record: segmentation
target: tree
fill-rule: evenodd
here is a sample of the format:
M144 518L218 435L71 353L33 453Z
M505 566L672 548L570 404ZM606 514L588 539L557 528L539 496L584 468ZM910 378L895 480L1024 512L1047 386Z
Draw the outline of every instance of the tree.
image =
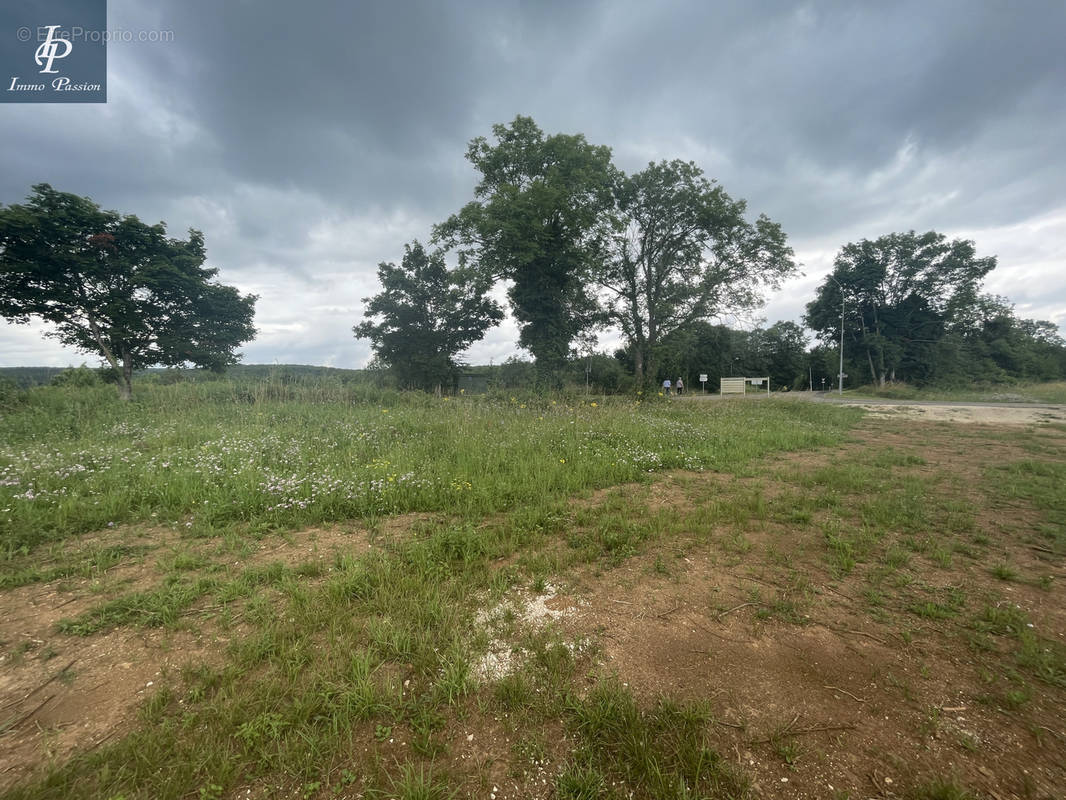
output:
M598 321L597 306L590 278L603 250L614 175L610 148L590 145L582 135L545 135L531 118L519 116L509 126L493 125L495 144L480 136L471 141L466 157L483 176L475 189L476 199L435 229L434 240L458 247L487 277L512 281L508 294L515 317L520 325L520 344L534 355L540 380L557 382L575 338Z
M1053 322L1017 318L1011 305L1003 297L983 296L977 306L978 316L967 320L967 326L951 337L954 372L955 382L969 382L977 378L985 382L1003 382L1021 379L1034 380L1055 380L1066 377L1066 343Z
M920 235L910 231L845 245L835 259L832 279L822 284L814 301L807 306L806 324L826 342L839 341L841 290L845 296L845 337L866 363L871 381L880 385L899 379L927 382L935 375L935 354L941 340L952 328L973 317L982 278L997 265L994 257L976 258L974 242L962 240L948 241L944 235L931 231Z
M47 184L38 184L26 204L0 207L0 315L18 324L35 317L56 325L52 335L65 345L102 356L116 374L121 398L130 399L132 370L151 366L191 364L218 370L240 359L233 349L253 338L254 295L241 296L235 288L210 281L219 270L203 266L206 256L203 235L191 229L187 241L167 237L164 223L149 226L134 216L103 210L88 198L57 191Z
M726 311L748 310L762 303L761 288L774 286L797 269L780 226L761 215L753 224L745 220L746 202L733 200L719 185L706 179L696 164L676 160L650 164L644 171L617 181L618 231L613 239L612 256L601 271L600 282L611 296L610 317L619 324L631 347L638 384L657 378L656 350L665 337L695 321L704 320Z
M353 328L356 337L370 339L377 358L393 369L402 386L438 390L443 383L453 381L458 371L457 354L482 337L487 329L501 320L504 313L496 302L486 297L492 282L468 269L449 270L440 251L427 253L421 244L416 241L406 247L400 266L384 262L379 265L378 275L383 291L374 297L366 299L366 317L381 317L379 323L368 319Z
M765 330L761 330L758 342L765 366L765 371L771 381L771 385L780 388L784 386L794 388L807 387L809 359L807 351L807 338L802 327L790 321L779 321Z

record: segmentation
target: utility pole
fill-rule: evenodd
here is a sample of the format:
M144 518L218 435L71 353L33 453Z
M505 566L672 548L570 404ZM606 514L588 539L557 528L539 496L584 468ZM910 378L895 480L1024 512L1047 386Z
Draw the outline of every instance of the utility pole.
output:
M844 327L845 305L845 296L844 289L840 282L830 274L828 277L836 283L841 292L841 320L840 343L840 363L838 377L838 394L842 397L842 387L844 374L843 370L844 356Z

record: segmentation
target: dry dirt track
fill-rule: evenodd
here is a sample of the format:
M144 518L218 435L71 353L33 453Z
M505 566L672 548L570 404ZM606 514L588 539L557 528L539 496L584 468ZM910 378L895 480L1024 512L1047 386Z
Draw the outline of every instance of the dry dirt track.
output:
M873 417L883 418L912 419L933 422L948 422L995 425L1028 425L1046 423L1066 423L1066 405L1056 404L925 401L902 401L865 398L861 399L844 398L840 399L829 393L815 393L798 392L770 396L798 401L822 402L856 406L865 410ZM697 393L684 399L688 401L716 401L722 399L721 395L713 394L701 395ZM746 400L765 399L768 395L749 391Z
M1017 405L995 404L938 403L871 402L850 402L849 405L857 405L867 411L871 416L919 419L923 421L1002 425L1026 425L1055 422L1066 423L1066 407L1059 405Z

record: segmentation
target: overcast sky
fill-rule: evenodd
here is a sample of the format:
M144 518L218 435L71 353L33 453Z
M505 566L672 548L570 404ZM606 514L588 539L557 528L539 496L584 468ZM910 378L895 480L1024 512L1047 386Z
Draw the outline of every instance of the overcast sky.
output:
M1014 301L1018 315L1066 323L1066 8L1060 0L862 3L688 2L325 1L110 0L109 29L171 32L169 42L112 42L109 49L107 105L0 104L0 203L21 202L37 182L93 198L102 206L167 224L172 236L200 228L221 280L258 295L256 340L243 347L245 363L300 363L360 368L370 356L368 344L354 339L350 328L362 319L362 299L376 292L377 262L400 260L405 241L428 238L432 227L470 199L477 174L464 158L467 141L520 114L532 116L545 132L584 133L590 142L611 146L618 167L635 172L654 159L692 159L731 194L783 225L805 273L768 298L762 317L798 321L842 244L895 231L932 229L975 240L978 255L999 257L985 287ZM0 324L0 365L62 365L97 361L41 337L45 327ZM470 362L499 361L515 353L516 329L507 322L466 353Z

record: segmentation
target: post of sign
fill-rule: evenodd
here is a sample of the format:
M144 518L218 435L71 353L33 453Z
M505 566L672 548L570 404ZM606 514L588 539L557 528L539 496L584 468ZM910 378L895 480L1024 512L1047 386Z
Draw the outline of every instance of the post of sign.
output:
M698 376L702 386L702 390L705 395L706 389L705 385L708 378L708 374L702 373Z

